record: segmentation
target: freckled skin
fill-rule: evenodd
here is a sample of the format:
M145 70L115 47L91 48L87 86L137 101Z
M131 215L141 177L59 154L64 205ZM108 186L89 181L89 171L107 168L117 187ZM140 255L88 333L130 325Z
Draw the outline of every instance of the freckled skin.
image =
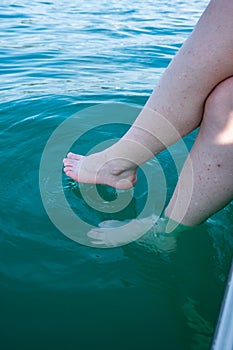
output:
M230 142L222 144L218 143L218 136L229 122L232 114L233 108L232 98L233 94L233 76L219 84L213 91L206 102L205 111L198 135L190 154L190 159L186 161L180 178L174 194L166 210L167 215L178 221L186 209L185 216L182 222L185 224L195 224L200 223L227 204L233 197L233 126L228 128L225 132L226 138ZM193 184L191 201L185 204L185 198L187 198L187 189L190 188L191 181L190 180L191 176L193 179Z

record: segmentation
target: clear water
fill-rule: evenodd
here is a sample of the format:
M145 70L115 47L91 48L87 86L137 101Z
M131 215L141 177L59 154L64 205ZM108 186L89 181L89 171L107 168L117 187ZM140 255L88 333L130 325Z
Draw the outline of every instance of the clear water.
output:
M193 28L207 1L131 1L99 0L80 1L57 0L48 1L2 0L0 6L0 69L1 73L0 132L1 181L0 186L1 206L0 229L0 326L1 346L2 350L25 349L166 349L172 350L209 349L229 269L232 253L233 204L229 205L206 223L187 233L181 234L176 243L176 248L166 253L150 248L150 241L146 244L135 242L120 248L105 250L90 248L71 241L59 232L50 221L43 207L39 190L39 163L46 141L58 125L72 114L97 103L118 102L140 106L144 104L166 66ZM78 211L97 222L103 219L102 215L90 209L80 198L77 189L72 182L65 178L64 186L71 203ZM177 181L168 154L164 152L159 157L168 179L168 196ZM120 219L134 216L135 207L147 193L140 175L134 202ZM105 136L114 135L115 129L95 133L94 143L98 144ZM93 135L88 136L78 150L83 153L88 142L93 142ZM191 147L195 134L186 137L187 144ZM100 190L106 195L108 189L104 187Z

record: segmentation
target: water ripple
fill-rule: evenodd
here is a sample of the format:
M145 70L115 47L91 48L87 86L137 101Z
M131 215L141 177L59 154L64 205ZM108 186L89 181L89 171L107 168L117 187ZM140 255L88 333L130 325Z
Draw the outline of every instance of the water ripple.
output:
M195 1L191 6L187 6L187 2L174 2L172 7L166 2L156 4L152 1L148 1L145 9L144 3L138 0L133 5L126 1L118 2L114 0L110 2L104 1L79 1L77 5L66 0L53 2L36 0L33 4L28 1L20 1L16 4L12 1L0 4L0 11L2 20L0 24L0 44L1 48L0 57L1 62L0 73L4 82L1 88L2 99L11 99L14 94L19 98L33 93L42 94L52 93L57 94L71 93L79 95L88 90L99 92L102 87L106 88L113 94L120 90L126 93L132 92L132 83L138 90L150 92L161 73L161 69L165 67L193 27L203 6L202 1Z

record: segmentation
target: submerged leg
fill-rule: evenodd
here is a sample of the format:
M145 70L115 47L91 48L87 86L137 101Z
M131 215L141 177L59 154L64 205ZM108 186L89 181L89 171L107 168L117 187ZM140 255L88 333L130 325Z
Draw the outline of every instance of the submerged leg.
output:
M174 58L162 76L158 85L142 111L129 131L116 144L102 152L79 159L77 155L70 153L64 161L64 172L76 181L86 183L104 183L120 189L126 189L131 187L135 184L137 166L141 164L171 144L197 127L200 123L203 113L203 109L206 98L217 84L233 74L232 58L233 54L233 23L232 19L233 9L233 0L212 0L200 19L191 35Z

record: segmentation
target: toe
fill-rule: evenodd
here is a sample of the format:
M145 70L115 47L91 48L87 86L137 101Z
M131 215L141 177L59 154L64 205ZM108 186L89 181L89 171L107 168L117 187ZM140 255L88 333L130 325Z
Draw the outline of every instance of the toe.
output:
M87 236L91 238L102 240L103 238L104 233L103 230L99 229L93 229L87 233Z
M122 221L114 220L105 220L107 221L100 222L98 226L101 228L114 228L123 226L123 222Z
M67 154L67 158L73 159L80 160L83 156L70 152Z
M97 245L103 245L106 243L103 241L91 241L92 244Z
M63 160L63 164L66 166L73 166L76 162L77 164L77 160L66 158Z
M73 178L74 178L74 175L72 170L70 169L72 168L66 167L64 169L65 174L70 177Z

